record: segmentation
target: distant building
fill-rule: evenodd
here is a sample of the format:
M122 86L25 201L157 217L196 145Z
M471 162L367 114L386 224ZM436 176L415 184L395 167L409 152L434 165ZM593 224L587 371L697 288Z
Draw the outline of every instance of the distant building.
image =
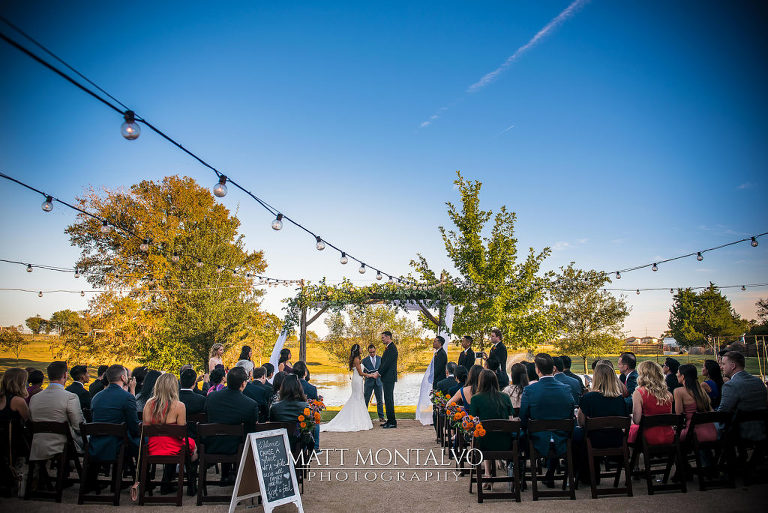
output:
M630 337L626 339L625 340L625 344L640 344L641 342L641 340L637 337Z
M659 343L659 339L655 337L648 337L648 336L640 339L640 343L647 344L657 344Z

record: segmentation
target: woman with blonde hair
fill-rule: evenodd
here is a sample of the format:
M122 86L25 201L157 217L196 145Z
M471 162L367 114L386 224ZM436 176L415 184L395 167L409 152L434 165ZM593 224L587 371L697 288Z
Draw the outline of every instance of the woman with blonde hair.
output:
M652 361L646 360L638 364L637 368L638 374L637 387L632 395L633 411L632 416L633 424L630 429L629 442L636 442L640 419L646 415L672 414L672 396L667 387L661 366ZM649 444L664 444L671 443L674 438L674 429L670 426L660 426L646 429L643 436Z
M224 353L224 346L219 343L215 343L211 348L209 357L208 368L209 372L213 371L216 367L216 365L223 365L222 357Z
M163 424L173 424L186 426L186 407L179 399L179 383L174 374L166 373L160 376L155 383L152 397L147 401L143 411L142 420L144 425ZM148 451L150 455L177 455L184 446L184 439L167 436L154 436L149 439ZM193 439L189 437L189 446L193 461L196 458L196 447Z

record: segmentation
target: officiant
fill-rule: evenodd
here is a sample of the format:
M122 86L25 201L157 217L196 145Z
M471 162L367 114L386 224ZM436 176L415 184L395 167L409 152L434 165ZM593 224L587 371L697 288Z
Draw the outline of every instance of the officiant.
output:
M366 378L364 385L364 398L367 409L372 393L375 393L378 417L380 422L385 422L383 396L383 385L380 377L375 378ZM369 355L361 361L364 372L372 374L376 371L378 371L381 364L381 357L376 355L376 348L374 344L369 344L368 349Z

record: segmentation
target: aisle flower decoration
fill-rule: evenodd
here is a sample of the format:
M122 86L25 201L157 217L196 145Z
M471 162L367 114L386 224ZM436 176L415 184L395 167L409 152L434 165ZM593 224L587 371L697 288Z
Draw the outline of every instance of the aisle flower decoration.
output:
M433 405L440 409L440 410L444 409L447 403L450 399L450 395L444 394L438 390L431 390L430 393L430 399Z

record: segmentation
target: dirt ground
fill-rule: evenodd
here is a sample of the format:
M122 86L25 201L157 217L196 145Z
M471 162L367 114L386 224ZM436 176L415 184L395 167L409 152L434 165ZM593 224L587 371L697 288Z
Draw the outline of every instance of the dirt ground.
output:
M329 450L312 463L313 470L302 497L304 511L315 513L359 511L365 509L378 513L412 511L450 511L454 513L469 511L505 512L518 507L531 512L561 512L565 507L569 511L599 512L604 511L680 511L685 510L726 512L755 511L768 499L768 486L762 485L699 492L696 484L690 481L688 493L662 493L651 496L647 495L644 481L634 481L635 497L607 497L594 500L590 498L589 487L577 490L577 500L543 499L533 503L530 489L522 494L523 502L519 505L511 501L487 500L482 504L477 503L476 494L468 494L468 477L455 477L454 466L447 461L443 465L432 427L423 427L415 421L399 420L397 429L383 431L376 422L372 431L353 433L322 433L320 446ZM21 511L25 513L61 512L61 506L52 502L0 499L0 512ZM194 499L185 497L184 506L203 513L227 511L227 504L196 507ZM87 504L76 508L81 513L114 512L113 506ZM76 505L76 486L65 491L64 509ZM121 509L135 509L125 490L121 499ZM172 511L175 506L143 506L143 511ZM261 506L252 506L247 500L236 511L262 511ZM275 510L282 512L295 511L295 506L287 505ZM208 492L219 493L214 486ZM391 454L398 461L388 461ZM395 454L396 448L401 456Z

